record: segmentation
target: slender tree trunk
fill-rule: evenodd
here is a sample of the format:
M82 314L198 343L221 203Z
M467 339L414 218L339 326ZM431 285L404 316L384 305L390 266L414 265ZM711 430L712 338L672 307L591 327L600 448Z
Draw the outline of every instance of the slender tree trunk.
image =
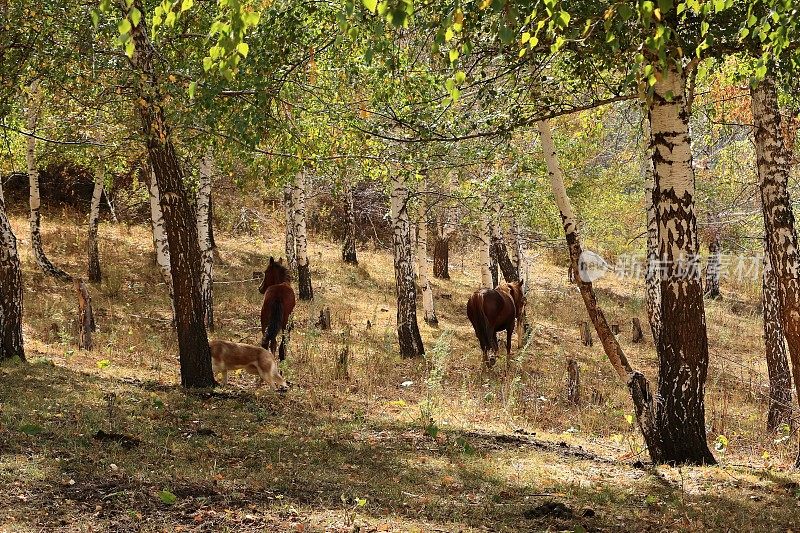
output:
M210 207L212 184L214 169L213 151L209 148L201 161L199 169L199 186L197 194L197 218L196 222L202 262L201 281L201 293L205 324L209 331L214 331L213 294L213 254L214 248L211 238L211 226Z
M635 408L638 424L652 456L652 450L658 448L659 440L653 410L653 401L648 382L642 374L633 370L597 302L592 283L576 274L574 281L578 286L590 319L600 339L607 357L621 380L627 383ZM564 184L563 175L557 157L555 145L553 141L549 122L543 121L538 123L542 147L555 200L560 213L570 257L571 271L580 272L578 267L582 249L576 219Z
M411 236L411 226L408 211L409 192L404 175L393 174L392 179L392 191L390 199L390 214L393 226L393 243L397 306L397 326L400 354L402 358L418 357L424 355L424 349L417 321L416 308L416 289L414 281L414 273Z
M659 361L658 402L656 406L656 423L660 436L660 446L651 452L654 462L669 463L714 464L715 460L708 447L706 436L704 396L708 365L708 347L702 287L699 268L699 247L694 202L695 180L688 127L689 118L685 100L685 74L671 66L654 86L654 94L649 110L650 125L654 148L655 197L659 227L659 257L661 266L661 331L657 346Z
M283 189L283 193L285 216L285 251L287 262L287 267L293 276L297 276L297 261L296 250L295 227L293 195L293 184L287 183Z
M709 243L709 254L708 263L706 268L705 285L705 294L709 297L715 299L720 298L721 257L721 241L718 231L715 231L714 235Z
M656 345L661 331L661 296L658 223L653 164L654 150L650 130L649 118L646 111L642 123L644 145L641 152L640 172L644 180L647 239L646 247L647 267L645 273L645 299L649 325Z
M435 313L433 291L429 279L429 272L427 256L427 208L424 194L420 198L420 203L419 207L420 213L417 228L417 262L418 266L417 270L419 283L422 293L422 300L424 312L424 321L433 327L439 323Z
M41 226L39 175L35 159L36 139L32 136L28 136L26 140L26 161L29 180L30 230L32 247L36 263L46 275L52 276L64 281L71 281L71 275L52 264L44 252L40 230ZM37 127L41 103L41 95L37 80L31 84L27 112L27 128L30 133L34 133Z
M433 272L434 278L450 280L449 271L449 251L450 237L445 235L437 228L434 250Z
M99 214L104 185L102 176L98 176L95 180L89 216L88 233L88 278L89 282L98 283L102 281L102 273L99 259L98 238Z
M491 240L490 225L488 217L484 214L482 218L480 222L479 235L480 244L479 255L481 275L481 287L491 289L495 287L491 269L492 265L491 250ZM484 207L484 213L487 210Z
M160 205L163 215L169 248L181 373L181 384L186 387L206 387L215 385L211 364L210 351L204 322L203 301L200 288L201 268L201 257L195 215L188 200L188 196L184 186L183 172L176 154L162 105L165 100L161 92L159 80L154 67L155 51L146 32L146 16L131 31L135 46L132 63L137 72L134 94L134 100L160 196ZM127 0L119 0L118 4L125 15L128 11ZM141 0L134 0L130 7L142 10Z
M150 203L152 230L153 228L153 240L156 262L163 281L167 288L173 313L173 319L175 314L174 296L170 262L171 264L169 246L166 233L163 214L160 203L160 195L155 176L151 169L148 184L148 188Z
M754 119L757 163L765 229L770 262L778 281L777 285L780 305L781 324L789 353L796 397L800 398L800 261L798 257L798 244L788 187L790 161L781 132L781 124L774 78L769 74L756 88L751 89L752 111Z
M787 358L783 332L780 317L780 306L777 287L778 281L774 271L771 267L766 239L765 241L765 254L763 262L762 285L763 326L766 358L769 380L770 399L767 422L767 430L774 432L783 423L791 423L792 405L792 383Z
M305 170L302 170L296 174L295 181L292 192L293 204L294 236L295 236L298 280L299 295L300 299L309 301L313 299L313 292L307 248L307 235L305 210L306 182Z
M358 264L356 250L356 234L355 213L353 193L352 187L347 183L344 189L345 211L345 220L344 239L342 251L342 259L345 263L354 264Z
M506 282L519 281L518 271L509 256L508 249L505 242L501 226L500 215L503 205L498 201L493 201L493 207L494 215L491 222L490 229L491 246L493 252L492 254Z
M7 216L2 191L2 186L0 182L0 361L17 357L24 361L25 357L22 331L23 293L22 277L19 257L16 244L16 239Z

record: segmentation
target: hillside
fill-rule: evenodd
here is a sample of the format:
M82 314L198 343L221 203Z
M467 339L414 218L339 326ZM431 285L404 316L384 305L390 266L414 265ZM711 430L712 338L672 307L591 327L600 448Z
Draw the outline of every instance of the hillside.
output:
M77 306L72 287L38 273L29 253L26 218L11 219L23 253L26 351L31 364L0 366L0 531L352 531L487 531L551 530L784 530L794 527L800 503L800 475L786 473L794 458L796 439L766 434L766 378L760 320L752 301L742 304L730 298L707 302L711 363L705 404L710 439L718 439L719 468L650 466L631 418L631 402L598 345L583 347L577 326L586 318L579 295L567 282L565 268L552 264L548 253L535 254L527 315L533 329L529 344L489 371L483 370L479 350L463 307L477 280L476 257L451 256L451 281L433 280L439 328L420 324L428 356L423 360L401 360L395 350L392 256L381 250L359 250L359 268L341 264L338 244L312 237L309 244L316 300L298 305L284 373L296 386L283 396L256 386L253 376L235 375L226 389L193 394L179 388L177 352L166 291L153 264L149 227L102 223L100 230L104 282L91 288L98 328L94 352L77 351L72 324ZM252 274L283 249L283 229L270 222L254 237L221 232L216 236L221 260L215 264L216 338L257 343L260 297ZM656 358L650 338L640 345L630 343L630 319L636 315L646 325L640 287L631 281L604 277L597 286L608 317L622 326L621 340L633 364L653 377ZM53 262L75 275L85 270L85 234L79 215L47 213L42 227L46 249ZM574 408L564 400L567 358L580 362L582 404ZM320 331L314 324L323 306L331 307L333 331ZM112 442L95 438L99 430L126 434L130 441ZM346 367L339 361L345 346L349 354Z

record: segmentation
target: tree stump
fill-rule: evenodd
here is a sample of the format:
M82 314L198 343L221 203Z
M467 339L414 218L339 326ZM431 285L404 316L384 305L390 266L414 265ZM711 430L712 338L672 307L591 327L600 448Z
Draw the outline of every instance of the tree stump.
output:
M580 381L578 363L573 359L568 359L567 364L567 372L566 395L568 402L573 405L579 405L580 401Z
M86 285L82 279L76 278L73 282L78 298L78 345L80 349L89 350L93 350L92 333L95 329L95 324L91 304L91 298Z
M591 328L588 322L585 321L581 323L581 335L584 345L590 347L593 345L592 335L591 332Z
M331 316L330 307L326 306L320 312L319 319L317 325L320 329L325 330L331 330Z
M619 335L621 330L620 327L620 325L616 323L611 323L610 326L611 330L614 335Z
M632 321L632 343L641 343L644 339L644 335L642 329L641 324L639 319L633 316Z

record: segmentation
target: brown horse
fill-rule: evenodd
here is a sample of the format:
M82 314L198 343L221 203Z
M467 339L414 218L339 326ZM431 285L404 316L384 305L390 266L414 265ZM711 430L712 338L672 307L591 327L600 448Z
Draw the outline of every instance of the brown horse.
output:
M467 304L467 315L473 326L476 335L480 343L484 361L489 369L495 364L498 350L497 333L505 330L507 334L506 347L508 356L511 351L511 338L516 325L518 341L521 345L522 323L526 301L522 288L523 283L519 281L508 283L503 283L494 289L481 289L473 293Z
M277 263L271 256L270 261L264 273L264 277L258 291L264 295L260 317L262 334L261 346L276 355L277 341L278 332L285 333L288 321L296 303L295 294L290 284L289 270L284 266L282 257ZM280 346L279 359L284 361L286 354L285 337L283 337Z

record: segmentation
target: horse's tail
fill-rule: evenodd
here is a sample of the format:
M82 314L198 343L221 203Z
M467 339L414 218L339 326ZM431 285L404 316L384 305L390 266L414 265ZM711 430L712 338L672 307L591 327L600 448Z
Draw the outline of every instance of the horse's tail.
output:
M482 351L486 352L491 349L496 352L499 348L497 343L496 334L493 334L488 318L484 310L484 295L480 291L472 295L470 303L473 310L473 315L471 319L475 333L479 341Z
M263 333L263 337L261 342L261 346L266 349L272 351L271 345L274 345L278 334L282 327L283 312L284 312L282 299L278 296L272 304L270 317L266 327Z

